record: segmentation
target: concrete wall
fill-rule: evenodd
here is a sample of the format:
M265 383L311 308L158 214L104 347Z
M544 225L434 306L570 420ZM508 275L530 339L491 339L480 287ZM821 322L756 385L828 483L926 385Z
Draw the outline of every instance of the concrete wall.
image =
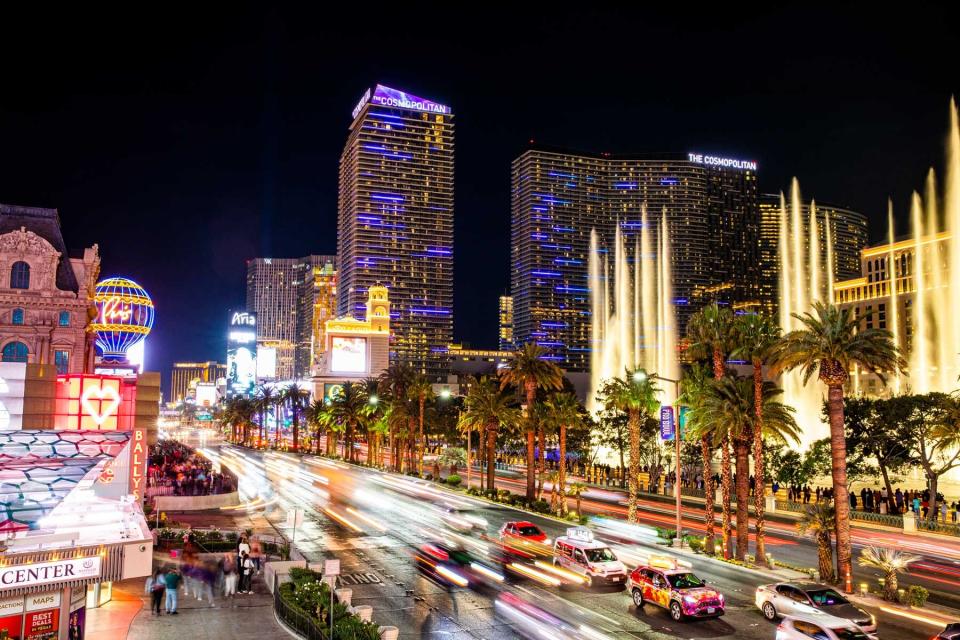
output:
M235 506L240 504L238 491L229 493L201 496L158 496L154 498L154 504L155 510L168 512L173 511L196 511L214 509L218 509L222 507Z

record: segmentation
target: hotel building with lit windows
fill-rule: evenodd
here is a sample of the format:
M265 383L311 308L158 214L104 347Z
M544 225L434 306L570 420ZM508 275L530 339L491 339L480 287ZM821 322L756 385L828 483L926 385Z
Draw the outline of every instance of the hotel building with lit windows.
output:
M601 237L601 253L611 246L618 223L632 259L639 237L643 206L648 210L648 224L658 228L663 211L669 224L674 296L681 335L691 314L704 304L714 300L750 310L760 305L759 240L760 229L756 163L690 153L666 153L624 156L576 152L535 145L520 155L512 164L511 293L513 300L513 332L515 345L534 340L551 350L549 357L569 372L589 370L591 330L588 270L591 229L596 229Z
M346 144L340 159L338 241L338 315L364 319L368 288L378 285L387 286L391 302L391 325L390 362L407 362L434 381L442 380L446 369L445 351L452 340L453 312L454 122L450 107L378 84L366 92L354 110Z
M834 282L858 278L861 273L861 254L867 244L867 219L865 215L847 208L815 200L815 208L821 253L820 264L827 265L827 246L833 246ZM778 246L781 217L781 196L777 194L761 194L759 203L760 215L760 255L761 267L760 298L763 309L775 317L777 313L777 296L780 273ZM809 214L810 200L802 202L800 208L803 232L802 237L803 250L808 252L809 240ZM830 220L828 244L826 220ZM789 212L789 200L786 204Z
M511 296L506 295L499 298L499 311L498 315L499 325L499 332L498 336L499 348L502 351L510 351L515 349L513 338L513 300Z

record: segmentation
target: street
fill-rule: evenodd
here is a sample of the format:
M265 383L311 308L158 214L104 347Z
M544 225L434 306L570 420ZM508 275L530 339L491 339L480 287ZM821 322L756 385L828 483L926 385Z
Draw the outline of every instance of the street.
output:
M772 581L743 568L700 557L693 560L693 571L726 596L726 615L719 619L674 623L667 611L648 605L638 611L625 591L589 590L551 587L511 577L498 589L446 588L418 571L413 559L415 549L442 536L436 504L453 503L488 522L487 532L494 538L503 521L528 519L554 538L564 534L566 524L459 494L450 494L427 483L414 484L401 477L310 456L257 452L231 446L211 447L205 450L238 473L242 497L249 509L258 509L278 530L291 538L295 534L285 523L288 509L301 508L305 513L304 523L296 532L296 546L311 563L336 556L342 563L341 585L353 589L353 604L372 604L376 622L399 626L402 638L419 638L431 635L456 638L511 638L520 635L514 622L503 615L504 607L495 604L499 595L509 592L601 637L674 638L774 638L776 625L765 620L753 603L755 587ZM880 638L911 639L929 638L935 626L872 609L878 621ZM647 543L626 544L597 533L597 538L608 543L630 570L647 554L658 551L658 545ZM809 544L773 534L771 543L773 555L808 563Z

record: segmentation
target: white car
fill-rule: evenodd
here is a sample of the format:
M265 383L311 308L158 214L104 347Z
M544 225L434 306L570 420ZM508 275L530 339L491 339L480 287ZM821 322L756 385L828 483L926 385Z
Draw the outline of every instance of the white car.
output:
M770 622L781 616L795 616L821 613L843 619L857 626L868 634L877 632L877 624L874 616L861 608L853 604L831 586L807 581L777 583L759 586L755 593L755 604Z
M783 618L776 631L775 640L877 640L876 636L865 633L856 625L845 619L820 613L814 613L805 615L796 615Z

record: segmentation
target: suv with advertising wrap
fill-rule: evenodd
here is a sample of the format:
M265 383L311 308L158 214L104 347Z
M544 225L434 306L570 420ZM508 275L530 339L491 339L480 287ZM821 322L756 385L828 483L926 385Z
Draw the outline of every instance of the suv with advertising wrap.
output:
M572 527L567 529L567 535L558 537L554 544L554 564L584 576L584 582L587 589L599 584L618 585L622 588L626 582L626 568L607 545L594 539L592 532L587 527Z
M634 604L640 609L647 603L655 604L668 610L672 619L679 622L689 618L710 618L722 616L725 612L725 603L724 596L714 589L710 587L688 569L680 568L675 559L663 556L651 556L647 565L641 565L631 573L628 584Z

